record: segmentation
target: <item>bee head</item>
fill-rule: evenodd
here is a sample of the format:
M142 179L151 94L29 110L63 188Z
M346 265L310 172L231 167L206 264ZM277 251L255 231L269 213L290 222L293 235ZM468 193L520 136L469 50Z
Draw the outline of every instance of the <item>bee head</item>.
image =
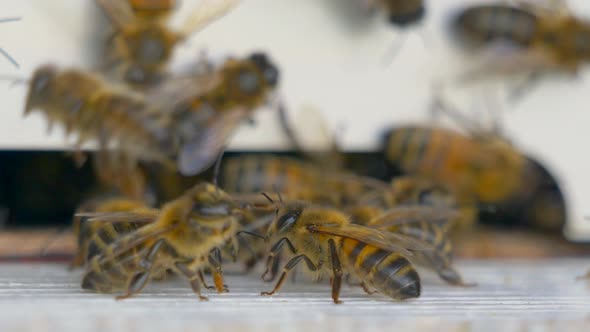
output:
M269 228L267 236L269 238L273 235L284 235L293 229L293 228L299 220L304 210L304 206L300 203L289 203L291 204L284 205L277 209L275 217Z
M58 71L57 68L51 65L45 65L36 70L30 82L30 86L26 103L25 114L31 110L39 104L43 103L44 99L48 98L50 94L51 87L51 83Z
M393 12L389 15L388 19L389 23L400 28L405 28L421 21L425 15L425 9L423 5L421 5L413 10L405 11L399 13L397 12Z
M190 198L192 201L191 215L197 218L211 219L226 218L235 214L239 207L227 193L210 183L202 183L197 185L189 192Z
M273 88L277 86L279 81L280 77L279 71L275 64L270 61L266 54L257 52L250 55L249 59L256 65L263 75L264 79L269 86L273 87Z

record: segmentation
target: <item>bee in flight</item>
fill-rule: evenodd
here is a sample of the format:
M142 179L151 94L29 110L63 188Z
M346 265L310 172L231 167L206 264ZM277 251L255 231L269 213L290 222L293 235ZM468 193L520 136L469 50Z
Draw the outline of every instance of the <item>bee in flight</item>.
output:
M99 229L93 237L94 250L88 247L88 256L92 258L87 263L87 269L82 280L82 288L103 293L126 291L124 295L118 296L117 299L124 299L140 292L149 281L155 277L161 277L166 271L170 270L188 279L193 290L202 301L208 299L200 294L201 270L209 266L212 270L215 286L218 292L226 291L221 270L221 253L219 248L230 243L235 253L238 245L236 240L241 216L241 207L236 204L231 197L214 185L207 183L201 183L192 188L179 198L164 205L158 213L153 210L136 210L129 212L115 212L82 214L78 217L89 217L89 221L109 223L113 226ZM115 236L120 223L124 223L125 231L122 236ZM130 231L126 227L131 223L146 224Z
M17 61L7 52L2 48L0 46L0 54L5 58L17 68L19 68L19 65ZM21 19L18 17L7 17L3 18L0 18L0 23L4 23L18 21Z
M176 5L176 0L96 0L113 23L115 30L107 45L106 66L107 71L116 73L115 77L121 77L126 82L136 86L144 86L159 82L163 78L165 69L172 55L176 45L184 40L194 33L202 29L228 12L238 4L240 0L209 0L201 1L178 31L174 31L167 26L167 20Z
M67 133L75 132L77 136L77 147L90 140L98 140L101 153L97 154L96 169L108 175L102 177L108 180L110 174L117 177L114 182L134 180L131 197L139 197L143 194L140 176L134 175L137 171L137 160L155 161L173 169L177 169L184 175L196 175L211 165L238 125L251 117L254 111L269 102L278 83L279 75L278 69L264 53L254 53L242 59L230 58L211 73L166 81L149 93L139 94L125 87L108 82L96 74L73 69L62 70L50 65L37 69L29 83L29 91L26 102L25 115L36 109L47 116L50 130L54 122L63 124Z
M482 64L469 74L469 78L476 78L494 73L508 74L513 73L527 74L527 79L512 96L522 95L522 89L527 88L541 77L555 71L574 74L590 60L590 22L575 16L568 7L565 0L533 2L527 1L519 1L514 4L505 2L474 5L463 9L452 19L451 30L454 37L467 51L484 51Z
M278 208L276 217L269 227L267 238L275 242L270 251L267 261L267 274L270 265L285 244L294 256L285 264L282 272L274 288L269 292L262 292L262 295L273 295L280 289L287 275L299 262L304 261L309 269L318 273L329 272L331 277L333 303L341 303L339 296L343 274L349 274L358 279L366 290L372 288L396 300L401 300L419 297L421 288L419 275L407 257L412 255L409 250L428 250L430 246L401 235L359 225L352 224L345 214L334 208L315 206L296 202L283 204Z

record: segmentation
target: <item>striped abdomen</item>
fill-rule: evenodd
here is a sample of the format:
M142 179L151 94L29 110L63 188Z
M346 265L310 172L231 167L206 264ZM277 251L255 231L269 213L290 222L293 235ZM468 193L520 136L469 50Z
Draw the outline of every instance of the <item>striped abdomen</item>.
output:
M228 159L225 163L222 176L223 184L222 186L226 192L241 193L256 193L264 191L271 192L278 191L283 193L294 187L305 186L311 185L314 175L313 170L304 163L294 159L285 157L265 156L257 156L245 156Z
M100 255L107 247L113 243L120 237L138 229L139 228L146 225L146 223L128 222L107 222L100 220L84 221L80 228L80 233L78 239L79 250L83 253L87 263L95 256Z
M533 43L539 28L538 23L538 18L533 14L521 8L514 7L509 5L492 4L469 7L458 14L452 21L452 32L460 41L468 46L480 47L498 41L507 41L522 47L526 47Z
M342 256L341 259L350 269L364 284L392 298L400 300L418 297L420 294L421 288L419 275L408 259L398 253L386 251L371 245L349 238L342 238L340 243Z

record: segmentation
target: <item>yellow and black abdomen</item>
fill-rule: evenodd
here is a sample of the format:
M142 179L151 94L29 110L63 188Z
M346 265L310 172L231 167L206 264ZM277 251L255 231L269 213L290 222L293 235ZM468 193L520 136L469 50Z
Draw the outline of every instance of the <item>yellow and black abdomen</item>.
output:
M342 259L355 275L368 286L373 288L383 294L398 300L419 297L421 290L420 278L417 272L408 259L398 253L387 251L350 238L342 238L340 245L343 258Z
M520 47L526 48L533 43L536 37L539 27L538 17L523 8L512 6L508 4L489 4L469 7L463 10L457 15L453 19L451 23L451 32L458 41L466 47L484 47L495 42L508 42Z

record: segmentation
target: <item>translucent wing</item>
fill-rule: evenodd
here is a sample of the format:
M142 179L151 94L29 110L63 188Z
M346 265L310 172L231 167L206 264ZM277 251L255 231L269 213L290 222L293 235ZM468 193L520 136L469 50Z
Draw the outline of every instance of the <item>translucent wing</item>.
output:
M230 11L240 3L240 0L201 0L198 5L193 11L181 29L180 33L186 37L204 28L213 22L222 17Z
M232 110L228 110L216 115L189 139L183 145L180 149L177 162L179 171L182 175L189 176L198 174L213 164L219 154L226 144L229 138L239 124L246 119L247 113L244 108L237 108Z
M159 214L159 209L144 209L140 211L122 212L101 212L83 213L79 213L74 216L78 217L82 217L84 221L100 221L113 223L122 222L150 223L155 221Z
M412 205L408 206L403 206L394 208L386 211L382 214L371 220L368 224L371 227L376 227L381 228L421 222L431 223L441 227L441 229L447 230L460 214L457 210L440 207L431 207L420 205Z
M136 17L132 9L127 0L95 0L102 8L106 14L115 26L120 29L124 28L135 21Z
M174 229L177 225L172 225L168 227L157 229L150 227L154 224L145 226L137 230L118 238L116 241L109 245L108 249L103 252L111 254L101 256L99 264L102 264L113 259L127 251L130 250L147 241L155 238Z
M386 231L353 224L349 224L344 226L324 224L325 225L316 225L310 226L310 231L312 232L350 238L390 251L398 252L408 256L412 255L409 250L424 251L430 251L435 249L432 246L422 241L402 235Z

